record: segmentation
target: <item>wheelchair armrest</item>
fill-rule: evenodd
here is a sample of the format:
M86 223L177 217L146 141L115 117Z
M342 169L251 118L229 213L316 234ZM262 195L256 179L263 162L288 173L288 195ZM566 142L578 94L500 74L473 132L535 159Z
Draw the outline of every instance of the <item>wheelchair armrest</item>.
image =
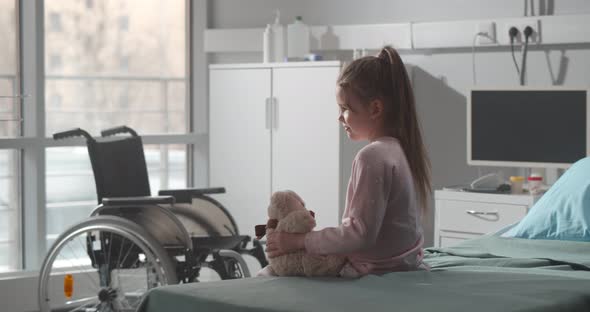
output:
M172 196L139 196L137 197L126 197L104 198L102 200L102 204L105 206L113 206L136 205L142 205L165 204L169 204L173 205L175 202L175 198Z
M225 193L225 187L218 187L214 188L196 188L182 189L160 190L158 195L163 196L173 196L178 203L188 203L192 202L192 198L197 197L208 194L216 194Z

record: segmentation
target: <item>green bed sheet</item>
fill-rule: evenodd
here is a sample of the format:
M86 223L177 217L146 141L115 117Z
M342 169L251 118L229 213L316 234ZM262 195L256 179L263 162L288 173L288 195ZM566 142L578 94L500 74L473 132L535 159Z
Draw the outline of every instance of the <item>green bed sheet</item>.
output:
M430 271L399 272L378 276L372 275L357 279L280 277L268 278L252 278L239 280L167 286L154 289L147 295L139 309L144 312L167 311L296 311L437 311L590 311L590 243L503 238L495 236L485 236L448 249L426 249L426 262L432 267Z

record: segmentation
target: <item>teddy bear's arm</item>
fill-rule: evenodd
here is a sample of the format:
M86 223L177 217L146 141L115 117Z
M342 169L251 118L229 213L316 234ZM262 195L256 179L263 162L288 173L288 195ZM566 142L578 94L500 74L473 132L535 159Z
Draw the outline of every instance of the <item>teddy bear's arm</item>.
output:
M277 231L282 231L290 233L306 233L311 231L316 225L315 220L307 210L303 210L297 211L291 213L284 218L280 220L277 227Z

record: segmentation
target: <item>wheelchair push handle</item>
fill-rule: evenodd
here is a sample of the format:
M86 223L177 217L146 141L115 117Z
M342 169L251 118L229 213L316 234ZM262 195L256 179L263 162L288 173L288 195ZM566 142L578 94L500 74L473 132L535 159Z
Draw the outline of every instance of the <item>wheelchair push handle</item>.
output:
M102 138L103 137L112 136L117 134L124 133L130 133L133 137L137 137L138 135L136 131L126 126L120 126L112 128L111 128L101 131Z
M87 132L84 130L80 128L76 128L74 129L73 129L53 134L53 139L56 140L65 139L71 137L76 137L81 136L85 137L87 141L92 141L93 139L91 135Z

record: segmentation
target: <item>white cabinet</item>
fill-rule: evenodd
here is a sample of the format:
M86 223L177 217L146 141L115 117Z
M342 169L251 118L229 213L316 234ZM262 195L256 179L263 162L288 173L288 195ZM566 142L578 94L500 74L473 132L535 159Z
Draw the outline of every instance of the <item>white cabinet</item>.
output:
M448 247L467 239L474 238L488 233L495 232L522 219L540 196L501 194L490 194L449 191L435 191L435 232L434 243L435 247Z
M316 212L318 228L339 225L339 209L343 208L345 187L348 180L352 158L362 145L350 143L337 120L338 112L335 96L336 81L340 70L340 62L310 62L310 63L210 65L210 186L225 186L226 194L215 196L235 218L241 233L253 235L254 225L266 223L268 202L273 191L288 189L294 190L303 197L308 208Z

